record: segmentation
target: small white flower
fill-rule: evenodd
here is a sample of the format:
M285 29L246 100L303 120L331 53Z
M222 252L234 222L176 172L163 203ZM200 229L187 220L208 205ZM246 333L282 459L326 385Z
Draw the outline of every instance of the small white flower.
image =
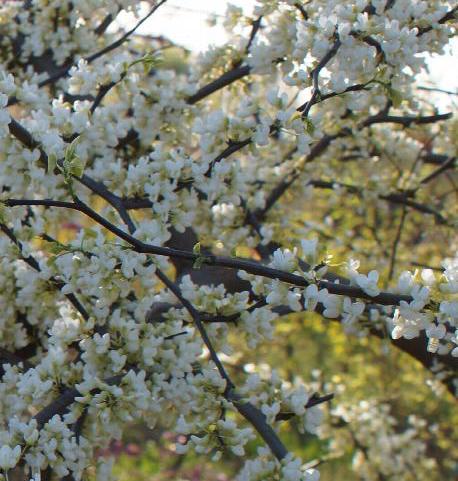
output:
M268 101L270 105L275 106L276 106L278 97L278 87L277 87L269 90L266 94L267 101Z
M5 471L9 469L14 468L18 462L21 454L21 446L17 445L13 448L7 445L5 445L0 448L0 468Z
M297 140L297 144L298 152L303 155L306 156L310 153L311 149L310 147L311 141L309 136L302 133L298 135Z
M263 404L261 408L261 412L266 416L268 422L272 424L275 419L276 415L280 412L280 403L276 402L270 406L267 404Z
M319 300L320 293L316 284L311 284L305 289L304 294L304 299L305 297L304 305L307 310L311 311L315 310L316 307ZM327 294L327 290L325 290L326 292ZM324 290L320 291L323 292ZM326 296L321 296L324 297Z
M2 80L0 80L0 90L5 93L9 96L11 96L15 94L16 88L14 78L12 74L2 71L1 76Z
M426 286L430 287L430 286L434 285L436 281L434 273L432 269L424 269L423 271L422 269L421 275L422 279Z
M8 97L0 92L0 125L7 125L10 123L11 119L10 115L6 107L6 106L8 102Z
M2 93L0 93L0 108L5 108L7 106L8 102L8 96Z
M357 321L360 316L364 312L365 304L361 302L352 303L351 299L345 296L343 304L343 309L342 322L345 324L351 324L356 321Z
M392 339L396 340L401 338L403 334L404 330L403 326L399 325L398 325L394 327L391 334L392 338Z
M268 125L263 124L259 124L253 136L253 139L256 144L256 145L263 146L268 145L269 141L269 137L270 129Z
M309 260L309 259L314 261L315 260L318 241L318 238L312 238L314 239L307 240L305 239L301 240L301 246L303 251L303 255Z
M282 250L277 248L273 255L273 260L271 264L274 268L290 272L296 268L297 264L297 260L295 255L296 253L295 251L291 252L291 251L287 249Z
M341 312L342 305L342 301L340 297L336 295L332 294L328 294L323 300L322 302L325 307L323 315L328 318L338 318Z
M307 469L306 472L306 481L319 481L320 477L320 473L318 470L311 468L313 469Z
M302 305L301 307L300 301L301 295L298 293L293 291L289 291L287 295L288 304L289 306L293 311L298 312L302 310Z
M399 277L398 282L397 289L400 294L404 294L405 295L410 294L410 292L414 284L413 274L409 271L403 271Z
M414 300L413 300L411 304L418 310L423 308L427 303L429 298L430 291L428 287L423 286L423 287L417 284L413 288L410 293Z
M445 316L450 318L456 321L458 321L458 301L444 301L440 303L440 312L444 314Z
M349 259L347 262L346 267L347 275L351 278L349 279L354 280L358 274L358 270L360 265L360 261L353 259Z
M282 287L281 283L277 280L272 281L271 290L269 293L266 298L266 302L269 304L273 305L277 305L281 304L284 298L284 289L282 289L283 285Z
M442 339L445 335L447 331L445 326L442 324L437 325L435 324L430 324L430 325L426 330L426 334L429 338Z
M379 277L378 271L373 270L366 276L362 274L358 274L355 279L357 283L361 288L365 292L369 295L375 297L380 293L380 289L377 286L377 284Z

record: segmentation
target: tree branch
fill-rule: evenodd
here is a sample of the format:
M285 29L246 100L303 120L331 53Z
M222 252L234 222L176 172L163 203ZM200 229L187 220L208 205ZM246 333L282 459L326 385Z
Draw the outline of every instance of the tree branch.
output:
M419 125L424 124L428 124L450 119L453 117L453 113L450 112L445 114L439 114L428 116L393 116L385 114L377 114L367 119L360 124L361 127L366 127L374 124L387 123L394 123L399 124L405 127L409 127L413 124Z
M69 407L75 400L75 398L83 395L75 388L67 388L61 395L40 411L33 417L37 422L38 429L42 429L47 422L55 415L63 416ZM117 375L104 380L105 384L114 385L119 384L124 375ZM95 390L94 395L97 390Z
M210 354L210 357L215 364L221 376L226 382L226 389L224 393L224 397L231 402L238 411L256 430L264 440L278 460L283 459L288 453L282 442L271 427L267 424L265 415L257 408L250 403L243 401L241 397L235 392L235 386L226 372L214 349L210 340L202 323L200 314L189 301L182 296L180 290L157 268L156 273L161 281L168 287L182 304L192 317L207 348Z
M172 257L195 262L198 258L204 264L246 271L248 273L278 280L301 287L306 287L311 284L304 277L269 267L258 262L235 257L220 256L212 255L202 257L194 252L159 246L146 243L137 239L133 236L120 229L78 199L73 202L46 200L12 199L7 199L2 201L5 205L10 207L28 205L66 208L76 210L86 215L121 239L129 243L135 252ZM326 288L330 293L369 300L382 305L398 305L401 300L408 302L412 300L411 296L399 295L383 292L376 296L371 296L358 287L321 280L316 283L320 289Z
M336 55L341 43L337 33L335 33L336 39L330 50L328 51L315 68L311 72L313 87L312 94L308 102L297 109L297 110L303 113L301 115L302 119L306 119L312 106L320 100L321 94L319 83L319 76L321 71L332 59Z
M251 69L248 65L241 65L243 66L238 66L228 71L223 74L218 78L206 85L201 88L194 94L190 96L186 100L188 104L192 105L215 92L246 76L250 73Z
M454 7L454 8L445 14L438 22L439 24L443 24L451 20L455 20L458 11L458 7ZM417 37L418 37L430 31L434 28L432 25L430 25L426 27L419 27L418 30Z

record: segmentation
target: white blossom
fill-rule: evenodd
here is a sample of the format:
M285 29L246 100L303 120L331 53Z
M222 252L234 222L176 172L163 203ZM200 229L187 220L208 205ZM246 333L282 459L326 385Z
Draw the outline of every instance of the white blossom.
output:
M376 296L380 293L380 289L378 288L377 284L379 277L378 271L372 270L366 276L362 274L358 274L356 277L356 282L368 295L372 296Z
M0 449L0 468L4 470L8 470L15 467L19 460L21 453L21 446L17 445L13 448L7 445L3 445Z
M403 254L390 261L374 249L358 219L371 218L371 236L382 244L388 238L382 221L389 200L400 199L411 209L444 221L444 237L455 221L451 196L438 197L435 182L422 182L432 171L424 156L440 154L451 168L456 152L451 126L420 119L436 114L427 97L418 93L415 79L426 67L426 56L441 53L454 33L447 1L368 0L258 1L251 12L231 6L223 22L230 39L197 55L186 53L182 70L145 52L143 42L118 36L117 28L102 31L105 22L123 11L140 16L143 2L83 0L68 2L2 2L0 8L2 51L0 62L0 343L5 355L0 382L0 466L5 476L18 465L35 481L48 469L52 478L110 480L113 459L96 458L97 448L110 439L120 439L129 423L140 420L152 428L158 423L186 437L175 446L177 454L192 451L219 459L227 452L245 458L257 424L236 414L243 400L281 437L280 423L290 417L300 431L322 436L326 428L322 406L306 407L320 386L316 375L310 385L293 376L287 381L268 362L248 363L234 388L217 361L237 363L245 346L267 352L290 320L277 321L285 313L311 311L341 323L347 335L390 332L393 339L427 338L425 354L434 353L431 369L436 381L452 378L445 364L449 355L458 357L458 263L453 242L442 246L451 257L442 260L443 273L429 268L395 274L411 245L403 235ZM424 441L416 438L422 421L407 417L408 430L399 429L385 405L355 401L351 406L339 405L332 414L357 427L357 441L368 447L367 455L354 455L353 466L361 478L372 480L374 466L386 477L401 480L408 460L421 475L431 467ZM318 481L319 472L290 452L279 462L265 445L243 467L237 480ZM432 252L431 266L440 264L430 245L437 232L420 223L412 262ZM164 49L163 40L148 39L148 49ZM260 29L247 28L258 17ZM422 131L415 131L417 113ZM339 434L331 448L339 449Z

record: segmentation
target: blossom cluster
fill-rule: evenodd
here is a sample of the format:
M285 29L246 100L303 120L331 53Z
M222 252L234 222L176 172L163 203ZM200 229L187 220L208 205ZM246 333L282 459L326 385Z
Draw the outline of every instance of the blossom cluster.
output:
M350 445L356 447L352 462L352 469L364 479L371 480L379 479L380 475L389 477L393 476L400 480L423 479L429 479L430 473L435 467L435 460L427 455L427 445L422 438L423 432L427 429L426 421L413 415L408 417L405 427L399 426L397 421L391 414L389 405L370 400L348 405L342 404L331 412L331 418L336 422L343 422L349 428L331 440L331 453L347 452ZM321 435L325 437L330 433L323 431Z
M301 464L300 460L290 455L280 462L272 458L265 449L258 449L258 458L246 462L239 475L236 481L249 481L254 480L258 481L269 479L281 479L287 481L318 481L320 477L319 472L315 469L301 469Z
M430 268L414 272L406 271L400 273L397 286L389 291L402 296L396 304L374 310L371 306L371 298L377 299L381 291L378 283L380 274L374 269L366 275L359 272L359 262L351 258L346 264L345 272L348 278L323 284L323 277L328 269L327 263L318 264L316 239L301 241L301 257L296 247L293 251L277 249L273 254L270 266L276 269L288 272L306 281L307 287L292 287L278 280L252 276L243 271L238 274L242 279L251 280L254 294L265 296L267 304L273 309L277 306L288 305L292 313L305 310L314 311L319 307L324 317L334 319L339 318L348 333L362 333L364 329L358 321L367 318L372 322L384 323L391 332L393 340L402 337L409 339L417 338L423 333L428 339L428 351L444 355L458 356L458 351L454 344L458 335L457 311L458 305L456 284L457 272L455 259L444 260L444 272L438 277ZM360 300L331 292L340 288L341 282L346 282L346 286L355 287L353 296ZM262 329L269 336L273 330Z
M275 338L275 319L284 314L309 310L340 321L348 334L364 335L389 329L393 339L422 340L424 352L434 354L437 379L448 379L446 360L458 356L458 259L446 257L439 273L429 268L403 272L385 289L386 260L365 252L363 242L355 242L353 256L367 266L379 261L382 268L359 272L361 262L346 256L337 275L323 239L338 251L347 240L358 240L355 226L327 211L354 195L362 201L350 207L352 215L367 218L386 212L388 201L433 217L447 235L456 223L446 192L428 184L444 171L431 171L423 157L442 139L446 169L454 167L453 130L435 124L444 119L415 94L414 78L425 66L424 52L441 53L456 28L449 21L454 15L450 1L319 0L302 5L294 0L259 0L249 18L231 6L225 25L235 36L223 46L191 58L184 72L159 63L162 38L134 39L107 27L122 9L140 16L143 2L84 0L56 2L3 2L0 7L0 328L0 469L6 478L11 469L38 480L43 470L80 480L98 463L98 480L109 479L110 464L96 461L96 449L120 437L130 422L141 419L151 427L162 424L186 437L176 452L193 451L218 459L226 452L245 458L247 443L271 436L256 458L247 461L238 478L242 481L270 479L317 481L320 474L282 447L278 428L281 422L295 422L300 432L316 433L322 420L321 407L312 403L313 395L301 382L288 383L272 368L266 377L254 373L233 384L222 363L245 343L251 349ZM387 471L375 454L376 446L393 455L390 443L417 460L425 450L409 431L397 437L390 431L395 422L387 418L387 434L378 438L368 458L355 460L359 472ZM355 422L366 442L376 431L385 408L362 405L335 412L347 422ZM283 249L284 231L303 223L304 200L319 205L304 234ZM257 413L256 420L240 416L242 402ZM398 474L405 468L400 454L391 473ZM416 135L405 129L418 120L422 130ZM281 198L295 182L297 198ZM318 188L330 190L323 209ZM165 2L152 2L151 14ZM392 163L398 161L400 172L393 172ZM384 128L391 121L400 128Z

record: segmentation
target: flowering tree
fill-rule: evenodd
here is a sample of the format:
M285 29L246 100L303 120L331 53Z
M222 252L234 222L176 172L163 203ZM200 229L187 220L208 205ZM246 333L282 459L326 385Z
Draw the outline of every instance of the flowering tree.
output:
M293 454L281 440L279 425L295 421L301 430L316 433L321 421L321 409L335 394L284 380L277 372L233 376L225 360L244 345L252 349L271 342L279 317L308 310L340 323L348 335L389 338L392 349L404 351L454 394L458 351L458 260L453 237L456 226L456 128L450 112L439 113L415 79L425 67L425 53L441 53L456 30L457 7L447 0L311 0L259 0L250 17L231 7L224 21L231 40L189 61L187 73L178 74L160 63L160 51L168 47L163 38L139 39L134 30L167 2L149 2L150 12L125 34L106 31L122 9L141 14L138 1L3 1L0 7L1 68L0 91L0 231L0 323L1 391L0 466L3 478L81 480L98 464L97 480L109 478L109 465L95 455L96 449L119 437L130 420L141 419L153 426L166 417L185 441L175 449L211 455L216 460L227 451L244 458L246 442L256 437L265 445L241 470L238 480L317 480L320 474ZM350 425L356 445L363 443L356 465L363 479L423 479L431 465L424 456L425 446L415 438L422 421L411 417L405 431L398 430L385 405L367 402L356 406L340 405L333 412L334 418ZM442 265L428 265L442 251Z

